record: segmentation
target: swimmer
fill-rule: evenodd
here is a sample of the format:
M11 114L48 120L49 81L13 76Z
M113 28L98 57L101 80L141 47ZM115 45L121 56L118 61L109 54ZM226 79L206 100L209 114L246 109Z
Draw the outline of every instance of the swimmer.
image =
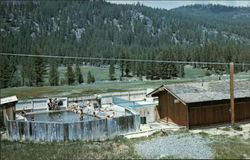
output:
M21 112L21 116L25 117L26 116L26 112L23 107L23 110Z
M83 121L83 116L80 116L80 121Z
M79 111L77 109L73 109L73 112L76 113Z
M115 112L112 112L112 114L107 116L107 118L113 118L115 116Z
M81 108L79 114L82 115L84 114L83 110Z
M96 113L94 112L93 111L93 116L96 117Z

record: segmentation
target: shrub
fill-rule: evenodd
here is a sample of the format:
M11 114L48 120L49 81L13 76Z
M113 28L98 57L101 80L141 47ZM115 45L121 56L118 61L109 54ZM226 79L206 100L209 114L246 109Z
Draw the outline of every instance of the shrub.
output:
M238 124L234 124L233 126L232 124L232 129L239 131L242 131L242 127Z
M230 131L230 127L225 127L221 129L224 131Z

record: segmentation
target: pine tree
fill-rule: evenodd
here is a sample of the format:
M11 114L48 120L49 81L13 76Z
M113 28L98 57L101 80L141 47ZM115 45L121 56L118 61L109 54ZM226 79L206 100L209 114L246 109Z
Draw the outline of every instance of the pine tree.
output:
M115 70L114 65L115 64L111 63L109 69L109 76L110 80L115 80L114 73L115 75Z
M125 63L125 61L121 61L120 63L120 67L121 77L125 76L124 75ZM124 59L125 58L125 54L123 53L122 52L121 59Z
M90 73L92 72L88 71L87 80L87 82L88 84L96 82L95 81L95 77Z
M34 81L35 86L39 86L42 85L43 81L44 83L44 79L43 79L45 74L47 73L46 66L46 65L43 59L38 57L36 58L34 58L33 63L33 75L32 73L33 77L32 78Z
M184 65L180 64L182 65L179 65L179 68L178 77L183 78L184 78L185 73L184 69Z
M91 75L91 83L94 83L95 82L95 78L94 75Z
M92 83L92 76L90 71L88 71L87 80L88 85L89 84Z
M76 79L76 81L80 84L84 82L83 76L82 75L81 70L78 64L75 69Z
M10 57L1 56L0 59L0 88L5 88L10 86L10 84L13 80L14 73L16 72L16 65L15 67L14 59Z
M33 58L27 58L25 59L21 59L21 71L22 85L25 86L23 85L33 86L34 84L34 80L33 75L34 71L33 62Z
M51 66L50 64L49 77L49 84L52 86L57 86L59 81L59 79L58 66L56 64L52 64Z
M129 66L130 68L130 63L127 61L121 61L120 64L121 73L121 77L123 77L124 76L124 72L125 72L125 76L127 76L129 75L130 70ZM120 57L122 59L129 59L129 57L127 53L123 52L122 53Z
M75 75L73 71L72 66L68 65L67 68L67 70L65 74L67 84L70 85L72 85L75 81Z

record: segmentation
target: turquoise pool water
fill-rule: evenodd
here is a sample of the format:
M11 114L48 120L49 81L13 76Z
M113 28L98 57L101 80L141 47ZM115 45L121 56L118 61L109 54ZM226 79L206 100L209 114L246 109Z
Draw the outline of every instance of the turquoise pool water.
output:
M39 113L28 115L26 117L28 121L39 121L56 122L75 122L88 121L98 119L98 118L88 115L84 114L84 116L82 117L78 114L75 113L71 111L63 111L59 112L55 112Z

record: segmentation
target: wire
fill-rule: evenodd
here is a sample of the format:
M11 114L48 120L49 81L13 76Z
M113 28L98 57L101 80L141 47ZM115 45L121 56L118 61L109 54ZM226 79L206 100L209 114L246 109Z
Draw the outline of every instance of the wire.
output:
M120 61L137 62L142 62L159 63L167 63L184 64L202 64L219 65L228 65L231 63L219 62L204 62L186 61L181 61L163 60L150 60L134 59L130 59L112 58L106 58L88 57L83 57L65 56L60 56L44 55L40 55L24 54L6 53L0 53L0 55L5 56L16 56L29 57L33 57L50 58L57 58L70 59L74 59L91 60L101 60L116 61ZM234 63L234 65L237 65L250 66L250 63Z

